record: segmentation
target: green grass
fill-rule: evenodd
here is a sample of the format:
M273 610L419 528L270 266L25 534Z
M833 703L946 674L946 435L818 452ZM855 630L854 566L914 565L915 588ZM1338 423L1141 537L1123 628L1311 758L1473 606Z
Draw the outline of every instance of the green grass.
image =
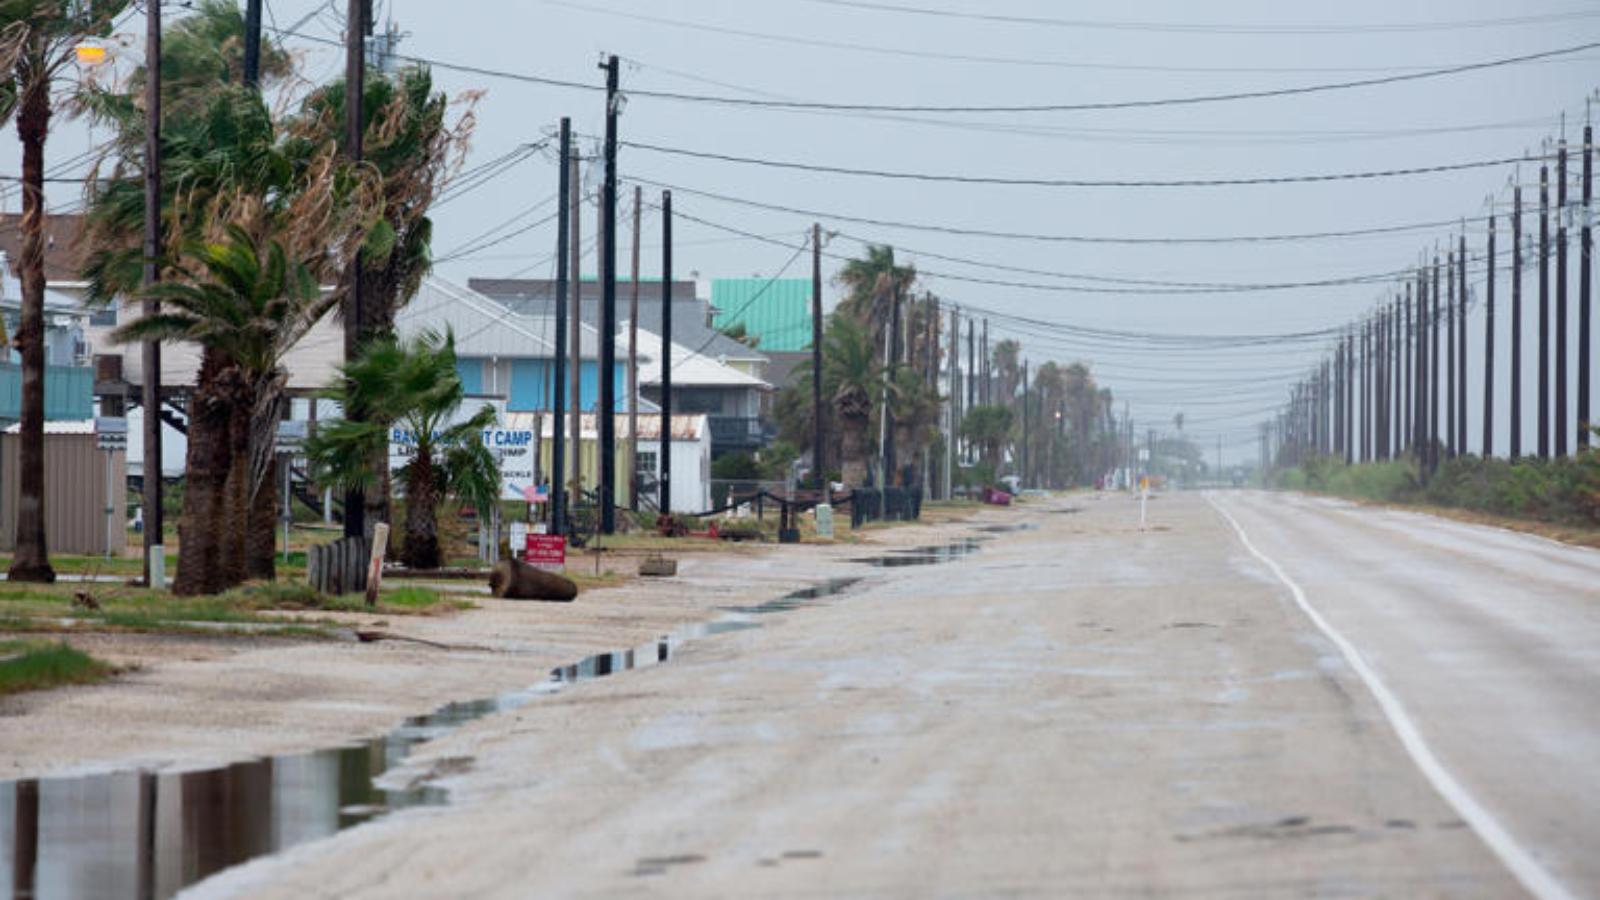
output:
M112 675L112 667L62 643L36 640L0 641L0 695L52 688L65 685L95 683Z

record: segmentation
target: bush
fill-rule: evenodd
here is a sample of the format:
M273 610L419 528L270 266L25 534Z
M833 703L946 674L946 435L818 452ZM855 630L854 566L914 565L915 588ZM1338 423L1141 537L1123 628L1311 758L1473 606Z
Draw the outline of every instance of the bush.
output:
M1600 526L1600 451L1587 451L1577 456L1549 460L1526 458L1513 463L1505 459L1462 456L1444 460L1424 486L1413 461L1396 461L1346 466L1338 457L1316 457L1297 468L1280 471L1277 486L1289 490L1304 490L1381 502L1430 504L1497 515L1571 525Z

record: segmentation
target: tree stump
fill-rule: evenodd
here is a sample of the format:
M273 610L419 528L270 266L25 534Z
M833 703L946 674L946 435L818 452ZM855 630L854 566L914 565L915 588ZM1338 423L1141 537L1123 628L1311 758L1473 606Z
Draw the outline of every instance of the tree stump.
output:
M493 596L500 599L570 602L577 596L578 590L576 584L564 576L535 567L507 557L497 563L491 571L489 585Z

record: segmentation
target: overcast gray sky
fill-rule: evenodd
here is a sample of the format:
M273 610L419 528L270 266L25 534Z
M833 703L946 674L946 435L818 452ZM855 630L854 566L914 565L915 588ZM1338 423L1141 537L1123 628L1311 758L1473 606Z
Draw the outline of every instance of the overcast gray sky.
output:
M647 2L640 0L380 0L381 17L407 33L400 54L600 86L600 54L620 54L627 89L908 106L1000 106L1136 100L1267 89L1369 78L1545 51L1600 40L1600 8L1580 2L1176 2L1151 3L795 0ZM623 140L725 154L869 169L1042 179L1131 180L1218 179L1381 170L1519 156L1557 133L1561 111L1576 142L1600 53L1589 51L1553 60L1348 91L1145 109L1003 114L844 114L741 108L632 96L620 122ZM1031 234L1125 237L1198 237L1335 231L1479 217L1491 196L1506 197L1510 166L1368 181L1228 187L1062 188L967 185L786 171L623 149L621 175L777 205L866 218ZM892 244L922 271L1045 285L1085 285L1052 274L1224 283L1294 282L1387 272L1411 266L1453 229L1288 243L1202 245L1091 245L963 236L848 223L821 216L831 253L858 254L861 239ZM1021 336L1030 362L1086 360L1142 425L1167 429L1178 411L1209 454L1221 434L1228 462L1255 458L1255 428L1280 405L1288 385L1324 348L1303 342L1224 350L1108 347L995 322L992 337ZM1371 284L1281 291L1192 294L1101 294L980 285L925 273L922 286L950 302L1057 323L1130 331L1275 334L1330 328L1358 316L1393 289ZM787 244L785 248L680 220L676 272L722 277L809 275L809 260L794 256L814 217L762 210L678 191L680 212ZM439 69L436 81L450 93L483 90L470 166L545 137L564 114L586 135L601 132L600 94ZM544 217L556 185L552 156L544 153L438 210L435 252L444 257L525 212L491 239ZM551 223L437 267L444 278L551 274L555 227ZM332 78L343 64L336 49L291 38L311 78ZM268 0L270 22L285 28L319 6L315 0ZM49 152L60 159L82 150L91 136L65 127ZM337 39L341 18L327 10L305 23L306 34ZM659 222L647 214L644 272L657 272ZM15 140L0 143L3 172L17 171ZM930 258L930 253L1037 271L1030 273ZM1468 242L1481 254L1482 225L1472 225ZM1052 19L1020 23L970 16ZM889 5L962 15L929 15Z

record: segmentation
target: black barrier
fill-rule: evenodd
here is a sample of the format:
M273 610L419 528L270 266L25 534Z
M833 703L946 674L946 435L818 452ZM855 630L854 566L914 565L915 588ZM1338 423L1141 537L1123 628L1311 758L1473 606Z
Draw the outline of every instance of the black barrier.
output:
M858 528L865 522L878 520L909 521L920 519L923 492L920 487L886 488L888 489L857 488L850 491L851 509L851 528Z

